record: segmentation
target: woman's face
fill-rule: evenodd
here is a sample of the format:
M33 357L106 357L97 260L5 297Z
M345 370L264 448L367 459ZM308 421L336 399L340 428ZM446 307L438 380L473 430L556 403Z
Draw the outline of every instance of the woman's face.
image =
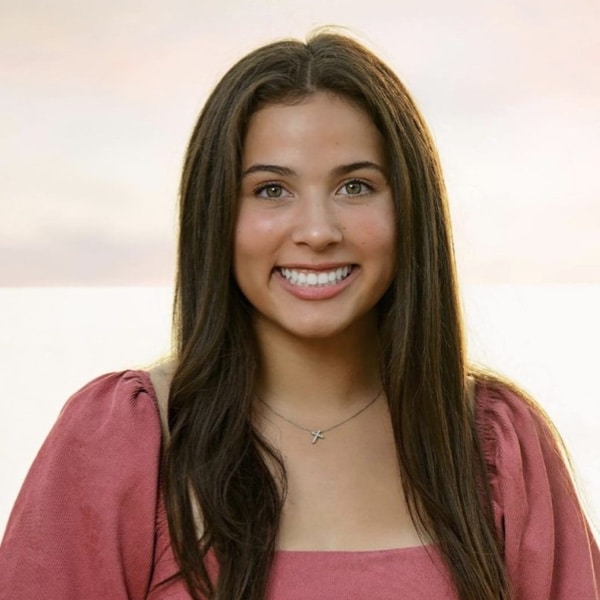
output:
M343 98L319 91L300 103L267 105L251 117L244 142L240 199L234 242L234 275L242 292L255 309L255 323L258 333L274 329L301 338L322 338L338 335L353 327L375 327L375 306L391 283L395 269L395 220L392 193L387 179L384 140L366 112Z

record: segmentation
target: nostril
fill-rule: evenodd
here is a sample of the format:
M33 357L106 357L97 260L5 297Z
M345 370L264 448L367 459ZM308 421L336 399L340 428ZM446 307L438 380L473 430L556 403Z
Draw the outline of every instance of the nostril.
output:
M291 238L295 243L308 245L314 248L318 249L341 242L344 236L341 228L334 224L323 222L318 223L306 224L296 227Z

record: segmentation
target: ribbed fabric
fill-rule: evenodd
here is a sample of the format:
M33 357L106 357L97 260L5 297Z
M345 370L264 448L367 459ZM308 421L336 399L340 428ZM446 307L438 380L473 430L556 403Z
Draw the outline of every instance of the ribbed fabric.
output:
M159 491L161 430L155 396L148 374L141 370L105 375L91 382L69 400L32 466L13 509L0 550L0 600L97 600L190 600L181 582L159 585L177 570L171 547L164 505ZM500 388L477 386L477 424L491 481L496 522L505 539L507 565L516 600L597 600L600 554L579 506L570 479L544 422L522 399ZM434 545L411 548L361 552L277 552L271 572L267 600L457 600L447 570Z

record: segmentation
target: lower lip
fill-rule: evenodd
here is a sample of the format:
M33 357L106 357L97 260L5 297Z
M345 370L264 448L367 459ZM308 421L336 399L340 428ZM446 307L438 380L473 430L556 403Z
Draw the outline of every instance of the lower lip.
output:
M317 286L302 286L294 285L285 278L277 268L274 272L275 276L284 289L299 299L308 300L327 300L335 297L347 288L357 276L359 268L355 266L347 277L340 282L327 285Z

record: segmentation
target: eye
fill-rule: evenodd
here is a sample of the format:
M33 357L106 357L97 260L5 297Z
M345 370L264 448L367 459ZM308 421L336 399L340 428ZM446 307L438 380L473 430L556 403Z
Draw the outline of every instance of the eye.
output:
M257 187L254 191L255 195L262 198L269 199L278 199L290 196L289 192L281 185L276 183L267 183Z
M343 184L340 188L338 193L343 195L356 196L365 195L373 192L373 187L369 184L364 181L357 179L353 179Z

